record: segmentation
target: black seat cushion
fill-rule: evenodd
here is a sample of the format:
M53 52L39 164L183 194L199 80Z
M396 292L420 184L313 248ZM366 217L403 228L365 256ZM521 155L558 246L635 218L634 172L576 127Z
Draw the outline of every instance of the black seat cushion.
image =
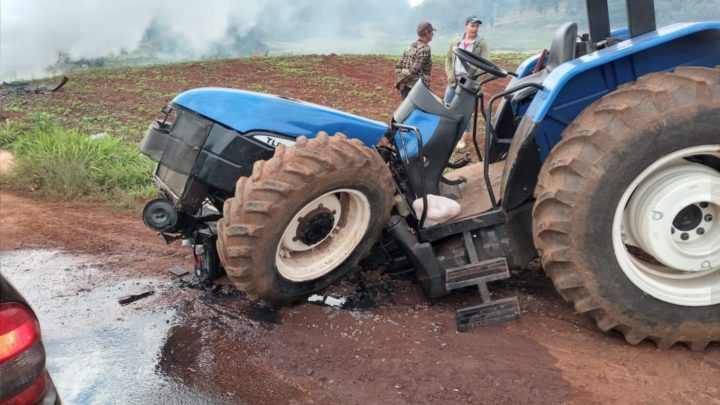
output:
M527 76L514 82L513 87L528 83L542 84L550 73L558 66L575 58L576 54L576 48L577 26L576 22L569 22L560 26L554 35L549 53L549 59L545 68L536 73ZM533 87L529 87L509 95L514 104L536 93L538 89ZM542 61L537 62L542 64Z

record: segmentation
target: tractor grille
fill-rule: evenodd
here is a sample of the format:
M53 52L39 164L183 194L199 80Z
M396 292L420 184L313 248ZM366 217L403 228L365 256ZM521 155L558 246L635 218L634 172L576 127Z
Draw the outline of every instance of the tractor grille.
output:
M159 164L156 171L155 176L163 183L158 185L163 188L167 188L173 195L173 197L178 198L183 195L189 176L174 171L166 166Z
M164 190L172 200L175 208L179 211L192 214L200 208L206 197L208 189L207 185L196 178L185 174L179 173L160 163L157 167L154 178L155 182L161 190Z
M140 146L142 152L158 163L155 175L155 181L159 188L165 192L173 199L175 207L181 211L192 212L198 209L204 200L207 190L207 186L192 175L193 169L197 162L203 145L214 126L212 122L186 110L176 107L177 116L171 125L160 122L153 123L147 131Z

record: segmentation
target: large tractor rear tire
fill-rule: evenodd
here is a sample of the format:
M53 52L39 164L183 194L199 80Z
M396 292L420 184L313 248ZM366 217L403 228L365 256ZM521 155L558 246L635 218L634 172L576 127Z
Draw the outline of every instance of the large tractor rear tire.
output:
M253 297L275 303L288 303L324 289L350 272L367 252L380 234L389 217L395 190L389 170L378 154L357 140L352 140L339 133L332 137L320 132L315 139L298 138L293 147L278 146L273 157L267 161L257 161L249 178L240 178L237 183L235 196L225 202L223 218L218 223L218 252L227 274L236 285Z
M551 152L540 173L534 210L534 236L545 270L562 296L573 304L578 312L591 315L603 331L618 330L633 345L649 338L661 348L668 348L680 341L697 350L702 350L711 342L720 341L720 70L712 68L679 68L673 73L652 73L622 87L589 106L563 133L563 139Z

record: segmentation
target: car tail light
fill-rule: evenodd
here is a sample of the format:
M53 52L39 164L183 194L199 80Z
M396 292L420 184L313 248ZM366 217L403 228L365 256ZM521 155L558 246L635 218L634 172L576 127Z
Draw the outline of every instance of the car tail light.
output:
M42 397L47 387L47 374L45 370L45 352L40 337L39 325L32 312L24 305L14 302L0 304L0 374L2 381L0 385L0 405L17 405L32 404Z

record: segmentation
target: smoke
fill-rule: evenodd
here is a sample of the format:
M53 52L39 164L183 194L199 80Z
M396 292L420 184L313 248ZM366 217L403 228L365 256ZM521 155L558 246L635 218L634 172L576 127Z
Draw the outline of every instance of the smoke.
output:
M1 0L0 5L0 80L37 78L48 75L48 67L61 61L98 58L144 50L154 58L173 60L231 56L251 53L254 46L268 51L265 41L275 44L277 53L352 51L370 52L400 28L407 29L400 22L407 18L411 7L407 0L372 0L363 2L323 0L289 2L285 0L173 0L136 0L114 1L78 0ZM306 42L304 46L297 43L309 38L321 39L321 43ZM328 47L329 42L338 45Z
M466 15L477 14L485 23L481 34L486 35L492 50L538 50L548 46L554 27L566 21L586 22L583 0L270 0L0 0L0 80L28 79L48 76L48 67L63 62L127 55L139 59L146 58L152 62L240 56L260 51L272 54L341 53L366 53L399 54L413 38L416 24L424 19L439 29L432 44L434 54L445 53L452 37L461 33ZM684 0L655 0L659 25L685 20L720 19L720 0L706 0L693 7L681 7ZM609 0L612 14L622 14L625 0Z
M208 0L200 2L189 0L135 0L113 1L77 0L1 0L0 5L0 79L29 78L46 75L46 68L57 61L60 52L72 58L96 58L136 50L151 26L161 30L166 38L175 38L181 44L185 60L204 55L213 43L224 40L232 27L236 35L243 35L252 29L267 1L259 0Z

